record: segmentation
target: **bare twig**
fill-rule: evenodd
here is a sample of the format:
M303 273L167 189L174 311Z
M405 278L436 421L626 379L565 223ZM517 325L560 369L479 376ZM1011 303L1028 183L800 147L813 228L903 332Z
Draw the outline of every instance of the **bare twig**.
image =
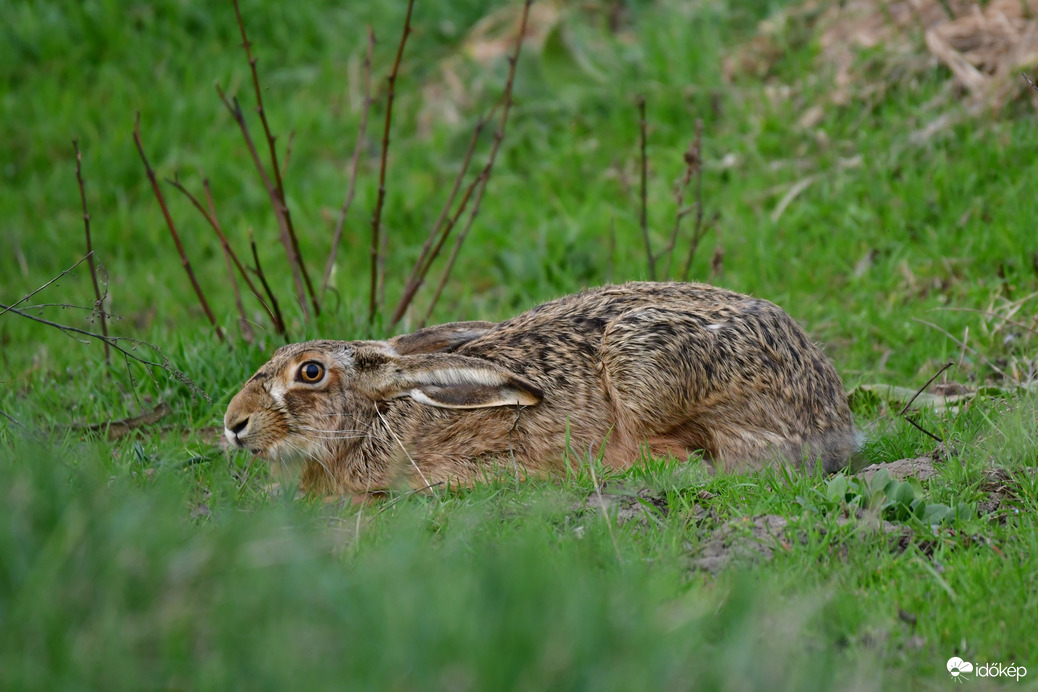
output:
M701 147L702 119L697 119L695 123L695 136L684 155L685 169L680 179L675 182L674 193L676 204L675 218L670 237L667 244L657 257L666 257L666 267L663 274L669 278L673 255L682 219L693 210L684 206L684 194L693 177L701 174ZM691 242L693 256L699 243L698 232L701 226L702 213L701 204L697 201L698 221ZM699 190L699 197L701 202L701 184Z
M92 424L83 424L71 425L73 429L89 432L105 432L108 439L113 440L122 438L134 430L147 425L153 424L172 413L172 409L168 403L162 402L138 415L122 419Z
M260 281L269 300L274 315L276 315L277 322L280 326L280 334L287 337L287 332L283 321L277 300L272 291L267 281L259 260L257 249L254 239L252 228L250 226L249 231L249 242L255 266L255 272Z
M639 113L640 155L640 213L639 220L646 251L648 266L649 279L655 281L656 277L655 266L655 259L653 254L649 235L647 217L647 137L646 100L644 95L638 95L636 103Z
M406 42L411 30L410 23L415 0L409 0L403 28L394 63L388 79L387 101L382 146L378 192L376 204L372 219L372 230L370 278L369 323L373 323L380 307L378 303L378 281L381 222L381 218L386 192L385 187L392 109L395 93L395 85Z
M502 112L486 164L473 184L478 186L471 210L464 228L457 238L434 295L428 305L422 325L426 323L434 308L450 275L456 258L479 211L480 204L492 171L496 156L504 137L507 122L512 102L512 93L517 65L528 21L530 8L534 0L526 0L523 10L513 52L509 59L509 72L504 91ZM458 210L459 215L464 207L464 199ZM450 231L446 228L445 233Z
M223 103L238 124L261 180L268 192L278 223L282 245L285 247L297 292L297 299L305 316L310 315L307 307L304 283L299 268L301 263L296 252L289 233L289 223L285 213L285 207L280 202L277 189L267 173L256 149L239 103L237 99L229 100L218 84L216 88Z
M910 417L906 415L904 417L906 421L918 430L937 442L943 442L944 440L936 435L932 433L920 425L917 421Z
M139 124L141 114L137 112L134 129L134 138L147 175L160 206L169 230L181 259L182 266L187 274L202 308L220 340L224 341L224 335L213 314L206 300L187 257L157 181L155 174L147 160L141 140Z
M709 228L703 224L702 179L702 149L701 145L702 119L696 119L696 135L695 148L697 184L696 197L696 219L692 237L682 274L682 280L687 281L690 273L692 262L698 249L699 245Z
M208 210L202 206L198 199L175 178L166 182L185 195L195 208L199 211L216 233L228 263L228 269L240 317L243 321L247 320L241 301L237 283L230 265L231 262L244 279L248 288L267 312L271 319L275 330L280 334L284 334L285 330L283 319L279 312L269 307L251 280L246 270L231 247L218 221L210 186L208 179L203 177L203 185L206 195Z
M944 442L941 438L927 430L914 419L907 414L908 409L916 399L921 394L946 370L954 364L954 362L948 362L939 369L911 398L905 405L898 414L902 417L910 424L918 430L938 442Z
M95 293L95 310L99 317L102 335L108 336L106 316L103 305L103 299L97 278L97 271L95 266L90 229L90 217L87 206L84 181L81 174L81 166L82 156L78 146L78 140L73 139L73 144L76 157L76 176L80 193L82 205L86 244L86 254ZM110 346L105 342L105 362L110 364Z
M203 178L203 185L206 195L209 212L207 218L211 219L211 224L218 234L232 288L235 304L240 317L239 326L243 339L250 344L253 340L253 333L250 321L247 316L243 305L237 281L234 272L234 264L237 264L237 259L220 228L208 179ZM246 274L242 272L247 282L251 288L251 283ZM277 320L275 319L275 328L277 328Z
M23 424L8 413L0 408L0 416L4 417L13 424L19 427L24 428L24 424Z
M920 388L916 392L904 406L898 414L900 416L904 416L916 399L945 371L955 363L953 362L947 362Z
M159 368L187 386L193 393L211 402L210 397L203 391L181 371L175 367L172 363L158 347L144 341L127 337L118 337L106 336L76 327L61 324L36 316L14 307L0 304L1 314L5 312L11 312L38 323L55 328L82 343L89 343L89 338L109 344L114 349L122 354L128 363L132 360L150 368ZM136 355L132 351L139 346L146 347L159 355L161 362L151 361ZM125 348L120 344L125 343L129 344L129 348Z
M399 323L424 281L433 262L437 257L478 182L479 176L468 187L456 212L451 218L447 218L463 179L470 165L473 153L479 137L488 120L489 114L477 122L463 158L461 166L445 203L425 242L405 285L404 292L397 304L389 323L391 329Z
M262 92L257 67L257 59L251 55L251 43L248 39L239 6L238 0L233 0L236 16L243 42L243 46L250 66L257 103L256 109L261 121L266 136L275 185L276 196L273 200L276 207L280 205L280 211L285 223L285 228L292 250L289 254L289 259L297 265L310 298L315 316L320 314L319 304L303 260L285 196L281 171L278 160L275 139L271 132L262 100ZM305 312L305 297L300 298Z
M368 45L365 59L363 64L364 84L364 100L361 119L356 142L350 165L350 175L348 188L344 203L341 208L334 232L331 248L325 267L321 290L322 299L327 291L336 256L341 240L346 216L354 198L358 173L360 153L363 147L370 108L372 103L371 88L371 75L372 59L375 42L375 34L369 25L368 30Z
M85 261L87 261L90 255L89 254L79 259L79 260L56 276L28 294L27 294L10 306L6 307L0 311L0 316L20 305L47 288L75 269ZM31 306L34 307L44 307L42 306Z

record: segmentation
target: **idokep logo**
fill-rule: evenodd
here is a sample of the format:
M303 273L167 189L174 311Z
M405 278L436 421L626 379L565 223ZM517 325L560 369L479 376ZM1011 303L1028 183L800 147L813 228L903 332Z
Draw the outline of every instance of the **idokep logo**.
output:
M958 657L952 657L946 662L946 667L950 675L958 681L968 679L967 674L972 673L977 677L988 678L1003 677L1014 678L1018 681L1028 673L1026 667L1013 664L1006 666L1000 663L993 663L975 664L964 660Z

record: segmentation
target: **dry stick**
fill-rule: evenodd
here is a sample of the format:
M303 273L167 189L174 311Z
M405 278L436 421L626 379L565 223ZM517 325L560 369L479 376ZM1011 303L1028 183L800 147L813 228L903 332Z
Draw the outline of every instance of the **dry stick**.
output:
M117 337L107 336L72 326L60 324L28 313L14 307L0 304L1 313L11 312L41 324L55 328L82 343L90 343L85 339L76 338L75 334L107 343L114 349L122 354L129 365L129 360L133 360L149 368L158 368L166 372L185 385L194 393L211 402L211 398L182 372L178 370L159 348L144 341L127 337ZM155 362L139 357L132 352L138 345L150 349L161 356L163 362ZM132 345L130 350L123 348L119 342L126 342Z
M6 307L0 311L0 316L13 309L17 306L27 301L34 296L47 288L75 269L85 261L87 261L90 255L88 254L81 258L72 265L53 278L48 281L33 291L27 294L10 306ZM44 305L30 307L46 307Z
M393 66L388 79L387 101L382 146L378 194L375 208L372 219L369 316L369 323L373 323L380 306L378 304L378 280L381 222L381 218L386 192L385 187L392 108L395 94L395 85L406 41L411 31L410 23L415 0L409 0L404 25Z
M685 168L681 178L675 184L674 192L676 203L676 210L675 219L671 234L667 244L656 257L666 256L666 267L663 274L669 279L673 254L676 244L681 221L692 209L684 207L684 197L685 191L693 176L700 172L701 162L700 154L702 125L701 119L697 119L695 124L696 135L684 155ZM694 238L692 242L696 242Z
M218 232L233 293L235 304L240 317L239 326L243 339L250 344L254 339L254 334L243 305L239 288L234 272L234 264L238 262L236 256L232 263L234 254L220 228L208 179L203 177L203 185L206 195L209 212L208 217L212 220L212 225Z
M948 362L937 371L913 396L905 405L898 415L901 416L914 427L939 443L944 441L942 439L924 428L913 419L906 414L911 405L921 393L927 389L942 373L954 364L954 362Z
M133 136L148 177L155 195L159 203L175 245L180 256L182 265L189 278L198 299L208 319L213 326L219 339L224 342L225 337L211 310L193 271L171 217L155 175L146 157L142 143L139 129L140 113L138 112L136 116Z
M81 162L82 156L78 146L78 140L74 139L73 144L76 157L76 175L82 203L85 231L87 258L95 294L95 310L99 316L102 334L107 337L108 333L105 312L103 308L103 299L98 283L92 248L90 229L90 216L88 212L85 191L84 181L81 174ZM105 342L105 362L110 364L110 346Z
M293 246L289 232L289 224L285 213L287 209L279 202L277 189L272 182L263 165L251 137L242 111L237 99L229 100L224 93L219 85L216 85L217 92L225 106L239 125L254 164L268 193L273 206L278 223L282 245L285 247L297 292L297 299L306 317L310 316L307 306L304 285L299 268L301 264Z
M334 232L331 248L325 267L321 290L322 300L328 288L338 249L341 242L344 226L345 218L354 198L358 174L360 154L364 141L370 108L372 103L371 88L371 73L372 59L375 42L375 34L369 25L368 30L368 46L366 56L363 64L364 84L364 101L361 120L356 142L350 165L350 175L348 188L345 200L341 208Z
M208 179L203 177L203 185L207 198L208 212L201 204L193 194L189 191L176 179L165 181L185 195L188 199L203 216L217 234L226 258L232 262L244 279L249 289L267 312L271 319L277 333L284 334L284 323L279 311L272 310L267 304L251 280L246 270L231 247L219 224L216 214L215 207ZM242 319L247 319L241 302L237 284L229 265L229 272L239 313Z
M696 119L696 137L695 148L697 185L696 198L696 219L692 238L690 242L689 250L682 273L682 281L688 281L692 263L701 241L710 227L704 227L703 220L702 185L702 152L701 145L702 119Z
M288 253L290 262L293 262L301 273L316 316L320 314L319 304L301 255L299 245L285 197L282 176L277 157L275 138L271 132L262 100L262 92L256 66L258 61L251 53L251 43L248 39L239 6L238 0L233 0L236 16L243 41L242 45L245 51L250 66L257 103L256 109L261 121L266 136L275 184L276 197L272 200L276 207L280 206L281 215L283 216L291 249ZM306 313L305 299L300 290L300 300Z
M479 211L481 201L487 186L500 145L503 140L512 102L512 93L517 66L533 0L525 0L523 11L513 52L509 59L509 71L503 97L503 106L498 128L495 132L487 163L472 185L479 185L466 224L457 238L436 290L427 308L422 323L423 327L436 305L449 277L460 249ZM464 208L464 199L458 210L459 215ZM445 233L449 233L450 228L446 228Z
M644 95L638 95L636 103L639 113L640 149L641 154L640 167L640 224L646 251L648 266L649 279L655 281L656 277L655 266L655 259L652 251L647 222L647 136L646 109L646 100Z
M403 294L396 307L390 320L390 328L395 327L400 321L426 277L432 262L436 259L457 219L467 202L479 178L471 183L464 196L456 214L448 220L447 215L452 207L461 183L471 163L473 153L479 137L489 118L489 114L478 121L468 144L460 169L445 203L425 242L412 270L408 277ZM437 241L434 248L433 240Z
M422 328L426 325L444 289L462 245L465 240L478 212L480 203L486 188L486 184L489 177L489 169L485 167L473 183L478 186L473 202L473 206L463 229L456 239L454 245L446 263L443 273L418 327ZM447 239L445 233L443 240ZM493 164L491 160L488 166Z
M255 266L255 272L261 283L270 301L274 315L276 315L281 326L279 333L283 336L287 336L277 300L272 291L266 279L265 274L260 263L254 238L251 226L249 229L249 242Z
M912 404L923 392L927 390L934 381L945 371L955 363L953 362L947 362L920 388L898 413L899 416L904 416Z
M0 415L8 420L13 424L23 428L26 427L22 423L6 412L0 409Z

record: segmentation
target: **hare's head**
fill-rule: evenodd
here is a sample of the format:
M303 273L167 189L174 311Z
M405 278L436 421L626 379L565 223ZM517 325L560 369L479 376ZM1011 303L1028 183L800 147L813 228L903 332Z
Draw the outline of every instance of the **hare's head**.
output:
M441 352L470 339L443 339L442 328L435 338L423 339L420 332L388 341L312 341L279 348L231 401L224 417L225 435L231 448L245 449L273 461L348 457L352 448L362 443L379 417L378 403L407 396L423 405L459 409L538 404L543 395L539 387L487 360Z

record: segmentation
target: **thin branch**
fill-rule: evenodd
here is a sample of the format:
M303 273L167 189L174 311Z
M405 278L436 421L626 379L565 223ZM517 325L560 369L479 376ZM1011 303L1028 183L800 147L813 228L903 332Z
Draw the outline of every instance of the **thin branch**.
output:
M226 258L233 263L245 281L249 289L266 311L271 320L276 331L280 334L284 334L284 324L281 314L269 307L251 280L246 270L231 247L219 224L208 178L203 178L203 186L206 194L208 210L202 206L198 199L175 178L166 182L182 193L202 215L214 230L217 235ZM247 320L240 298L237 283L229 266L229 273L234 291L235 299L242 320Z
M655 259L653 254L649 235L647 219L647 139L646 100L644 95L638 95L636 103L639 113L640 153L640 215L639 219L647 257L649 280L656 281Z
M89 253L59 274L28 294L27 294L10 306L0 310L0 316L20 305L47 288L75 269L90 257Z
M395 93L395 85L406 42L411 30L410 24L415 0L409 0L403 28L394 63L388 79L387 101L381 154L379 184L377 200L372 219L372 228L370 280L369 323L373 323L380 306L378 304L378 280L381 222L382 211L386 192L385 187L392 109Z
M279 202L277 189L266 172L252 138L239 103L237 99L229 100L224 93L219 85L216 85L217 92L225 106L239 125L254 164L267 191L275 212L280 232L280 239L286 251L297 292L297 300L306 317L310 316L306 301L305 289L299 267L300 262L292 243L284 205Z
M920 425L917 421L907 415L903 417L906 421L918 430L928 436L932 439L938 442L945 442L942 439L933 433L932 433Z
M669 278L673 256L682 219L690 213L692 209L684 207L684 198L685 192L693 177L701 173L701 145L702 119L697 119L695 125L695 137L684 154L685 169L680 179L675 182L674 191L676 206L675 218L671 233L667 244L656 257L666 257L666 267L663 274ZM698 239L695 233L692 240L693 246L698 245Z
M696 119L696 139L695 148L697 184L696 197L696 218L692 237L690 241L690 245L682 273L682 281L688 281L692 263L702 239L709 230L709 226L704 227L703 220L702 185L702 150L701 145L702 119Z
M215 330L218 337L221 341L225 340L224 334L217 323L193 271L171 217L155 175L146 157L141 139L139 126L140 116L139 111L136 116L133 136L148 177L155 195L159 203L169 230L181 259L182 266L187 274L205 314Z
M334 232L331 248L325 267L321 290L322 300L328 288L337 253L342 237L345 219L354 198L358 173L360 153L363 146L370 108L373 100L371 93L371 75L372 59L375 42L375 34L369 25L368 30L368 47L363 65L364 85L364 100L361 119L356 142L350 165L350 175L348 188L344 203L341 208Z
M107 336L79 328L61 324L28 313L14 307L0 304L3 310L2 314L8 311L41 324L55 328L81 343L89 343L88 339L98 340L108 344L114 349L122 354L126 359L135 361L149 368L160 368L187 386L194 393L211 402L210 397L203 391L181 371L177 369L159 348L149 343L134 338ZM159 355L162 362L154 362L138 356L131 352L138 346L146 347ZM121 342L130 343L130 349L123 348ZM79 338L75 335L86 337L86 339Z
M261 283L267 295L270 302L273 314L277 316L277 322L280 326L279 334L287 337L287 333L282 318L278 302L271 289L267 281L259 260L257 249L254 239L252 228L250 226L249 231L249 242L255 266L255 272Z
M121 419L89 424L72 424L71 429L87 432L104 432L109 440L121 439L134 430L153 424L172 413L172 407L164 401L138 415Z
M927 390L934 381L945 371L955 363L951 361L944 365L920 388L915 393L898 414L900 416L904 416L914 402L923 392Z
M90 228L90 217L87 206L84 181L81 174L81 164L82 156L78 146L78 140L74 139L73 144L76 157L76 176L81 198L85 231L86 247L86 256L95 293L95 310L99 316L102 335L108 336L106 316L103 307L103 299L97 278L97 272L94 261ZM110 347L106 342L105 347L105 362L110 364Z
M261 121L266 136L275 185L276 196L273 200L276 207L280 205L292 251L289 255L289 260L295 262L302 277L316 316L320 314L319 304L303 260L285 196L281 171L278 160L275 139L271 132L262 100L262 92L257 67L257 59L251 55L251 43L248 39L239 6L238 0L233 0L236 16L243 42L243 46L250 66L257 103L256 109ZM301 297L301 301L305 309L305 297Z
M211 219L211 224L217 231L223 253L228 274L232 288L235 303L240 319L239 326L243 339L250 344L254 338L250 322L247 316L243 305L239 288L234 272L237 259L220 228L208 179L203 177L203 187L206 195L209 212L207 218ZM243 274L248 282L247 275ZM275 328L278 326L275 319Z
M436 290L426 310L422 325L426 323L436 305L450 275L456 258L479 211L481 201L491 175L498 151L503 140L512 102L512 94L517 65L526 31L530 10L533 0L526 0L515 42L513 53L509 58L509 71L504 91L502 111L498 127L494 134L494 138L489 154L487 163L472 185L478 187L467 222L457 238ZM465 199L457 210L459 215L464 208ZM444 239L450 230L449 226L445 231ZM466 200L471 189L465 195Z
M24 424L23 424L8 413L0 408L0 416L4 417L13 424L19 427L25 428Z
M459 215L463 211L472 192L479 180L478 176L469 186L455 215L449 219L447 217L456 197L462 181L469 168L476 144L490 116L490 114L479 119L470 139L459 170L447 199L436 221L427 237L420 253L405 284L405 288L390 320L391 329L399 323L414 297L424 282L432 263L436 259ZM433 240L437 241L434 247Z

